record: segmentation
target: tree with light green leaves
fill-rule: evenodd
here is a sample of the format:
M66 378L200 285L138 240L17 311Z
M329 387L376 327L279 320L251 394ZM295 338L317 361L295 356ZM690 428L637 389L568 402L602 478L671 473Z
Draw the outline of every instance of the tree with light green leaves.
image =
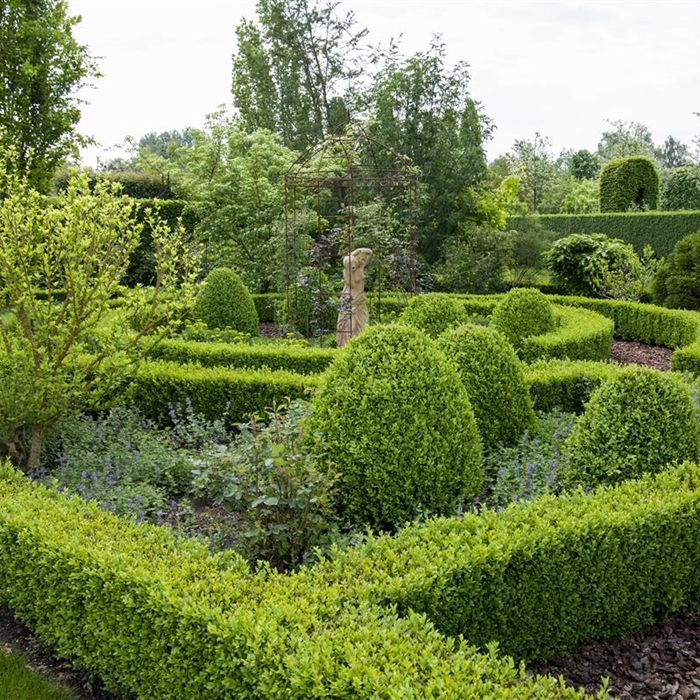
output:
M339 2L333 0L257 0L257 22L245 19L236 27L237 47L233 57L232 91L234 102L244 129L250 132L263 129L279 134L286 146L300 151L316 144L349 118L348 109L349 93L361 72L359 57L367 29L357 29L354 13L338 14Z
M228 117L223 111L209 116L205 130L191 130L193 145L180 153L180 162L183 168L179 186L196 211L198 220L195 235L206 247L208 268L226 266L235 268L252 292L274 291L283 265L285 192L284 176L299 155L283 145L279 136L263 129L250 133L246 132L239 121Z
M96 64L85 46L78 43L73 36L73 29L80 21L80 16L69 16L67 2L63 0L1 0L0 5L0 148L6 158L10 156L14 159L9 165L25 175L32 186L43 192L48 191L52 176L67 158L77 154L77 147L90 141L77 132L81 100L75 95L89 80L100 75Z
M536 132L532 140L516 140L512 150L508 155L512 173L518 176L520 180L523 199L527 205L529 213L538 213L542 211L543 205L551 189L555 184L560 174L553 156L551 152L549 139Z
M112 311L109 302L116 293L143 225L135 221L133 200L120 195L117 186L99 180L92 191L86 173L71 177L66 191L50 201L30 186L28 177L0 171L0 189L8 194L0 201L0 287L4 309L0 316L0 451L27 470L39 467L43 440L49 428L69 411L97 408L123 385L142 351L141 340L156 322L166 325L176 312L176 304L163 300L167 289L176 287L179 305L192 293L196 263L185 248L182 229L172 231L153 213L149 218L155 246L157 276L154 288L138 291L119 313Z

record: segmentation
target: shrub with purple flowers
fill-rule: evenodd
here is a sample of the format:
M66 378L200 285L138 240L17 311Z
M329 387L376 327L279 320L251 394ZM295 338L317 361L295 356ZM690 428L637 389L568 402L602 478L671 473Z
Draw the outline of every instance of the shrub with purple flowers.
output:
M530 500L544 493L552 493L557 491L557 475L560 468L568 458L563 446L574 425L576 419L574 415L556 410L550 413L539 415L537 435L526 432L515 446L505 447L501 445L491 450L484 459L487 482L485 505L492 508L500 509L515 501Z

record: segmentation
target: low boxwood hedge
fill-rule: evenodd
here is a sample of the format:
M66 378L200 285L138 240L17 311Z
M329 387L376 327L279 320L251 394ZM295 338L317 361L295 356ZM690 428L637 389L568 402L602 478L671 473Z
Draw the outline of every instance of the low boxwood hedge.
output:
M582 700L585 696L553 678L532 678L506 658L477 653L476 648L438 633L424 615L406 611L402 617L380 603L369 600L360 582L344 582L318 568L292 577L262 571L253 575L238 556L210 556L202 543L175 537L168 529L123 520L75 497L69 499L59 492L49 491L4 468L0 482L0 599L64 657L100 676L110 689L131 692L143 700L237 700L241 698L304 700L315 698L426 698L504 700L515 697L533 700ZM368 549L362 561L371 569Z
M201 342L167 339L158 344L150 353L151 358L175 362L181 364L198 363L205 367L267 368L273 370L285 370L302 374L313 374L323 372L332 361L336 353L334 349L287 347L266 345Z
M286 398L303 398L308 396L309 390L318 385L320 375L303 375L281 370L214 367L205 367L195 364L181 364L163 361L149 361L141 363L128 393L129 399L148 417L159 421L168 415L169 407L179 402L183 405L189 398L193 412L211 420L224 417L231 424L244 421L251 414L260 412L276 403L280 403Z

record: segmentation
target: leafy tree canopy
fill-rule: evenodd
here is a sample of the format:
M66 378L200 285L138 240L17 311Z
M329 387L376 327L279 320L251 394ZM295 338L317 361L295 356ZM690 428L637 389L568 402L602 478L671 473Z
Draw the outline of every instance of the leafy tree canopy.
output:
M86 48L73 38L73 27L81 21L79 16L69 16L66 0L3 0L0 4L0 147L5 155L11 154L15 161L7 164L27 175L30 185L46 193L55 170L71 155L77 155L77 147L90 141L77 133L81 100L74 95L89 79L100 75L96 64Z

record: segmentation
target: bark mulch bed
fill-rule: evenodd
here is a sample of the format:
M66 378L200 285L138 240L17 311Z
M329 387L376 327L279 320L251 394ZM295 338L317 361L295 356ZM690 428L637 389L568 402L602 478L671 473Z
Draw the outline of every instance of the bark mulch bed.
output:
M700 697L700 611L671 616L664 622L638 631L626 638L601 642L581 647L566 655L542 664L529 666L528 672L563 677L568 686L584 688L588 693L595 693L601 686L601 677L608 677L610 694L623 700L687 700ZM115 696L103 690L98 681L78 671L73 670L68 662L55 659L42 643L7 610L0 609L0 648L12 649L25 655L31 667L49 675L76 689L77 696L83 700L116 700ZM640 343L615 340L610 360L624 364L633 363L667 371L672 350L648 346ZM265 327L262 331L264 335L272 335L272 328Z

